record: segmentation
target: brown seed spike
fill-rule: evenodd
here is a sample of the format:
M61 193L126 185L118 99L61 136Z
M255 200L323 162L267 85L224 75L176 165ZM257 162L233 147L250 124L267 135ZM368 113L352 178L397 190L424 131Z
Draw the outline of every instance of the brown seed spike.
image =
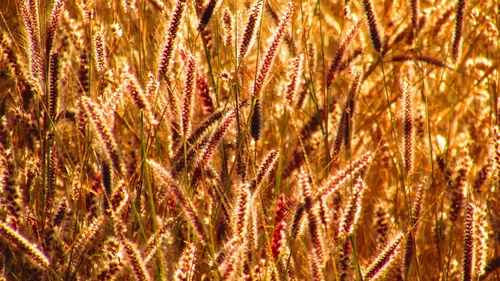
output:
M298 92L302 81L302 73L303 59L302 55L293 59L291 63L287 74L288 82L286 86L285 97L287 101L288 106L292 109L294 99Z
M105 42L103 36L101 32L97 32L95 36L94 37L94 56L97 63L97 68L98 72L102 74L108 70L108 60L106 54L106 47Z
M381 277L397 259L399 255L399 251L401 242L404 237L404 233L399 233L396 237L391 240L385 248L367 268L366 273L365 271L363 280L372 280L377 279L380 275Z
M366 19L368 24L370 36L371 41L374 49L377 53L381 53L382 47L382 42L380 33L377 21L375 17L375 14L372 1L370 0L362 0L363 7Z
M419 0L410 0L410 4L411 18L412 28L417 31L419 19Z
M465 212L464 227L464 231L463 246L464 244L463 253L463 276L462 281L471 281L472 279L473 260L474 246L474 241L473 237L474 233L474 207L472 203L468 203Z
M260 99L256 99L255 103L254 110L251 120L250 132L252 137L257 142L260 138L262 127L262 112Z
M223 32L224 36L223 35L224 40L224 44L227 46L231 46L232 44L233 20L234 22L233 17L229 9L227 7L224 11L222 21Z
M194 58L191 54L188 57L185 82L184 90L184 94L182 107L181 122L181 128L184 139L188 137L191 131L191 120L193 112L192 113L193 101L193 92L195 77L195 63Z
M348 32L347 34L340 44L336 53L333 61L328 72L327 79L327 87L329 87L332 83L336 77L340 69L343 58L351 41L353 40L356 35L359 28L360 22L357 22Z
M280 153L278 150L270 150L262 161L258 169L254 180L250 184L249 189L254 192L254 196L259 195L261 187L265 179L269 177L276 164L278 159L279 159Z
M414 127L413 100L413 92L410 88L409 81L409 77L410 76L406 75L403 81L403 132L403 138L404 160L406 171L409 174L413 173L414 165L413 166L414 158L414 148L415 140Z
M49 116L54 123L57 115L57 107L58 103L57 102L59 94L58 91L59 59L59 54L54 52L50 54L49 63Z
M244 33L243 33L241 42L238 49L238 62L240 63L246 55L256 34L257 30L256 26L257 24L258 18L261 13L263 2L262 0L255 0L255 1L250 10L247 21L246 21Z
M339 226L339 237L346 237L352 234L361 214L362 202L363 195L366 187L361 176L355 179L350 200L343 211Z
M461 48L462 35L463 31L464 20L465 16L464 17L466 1L464 0L457 0L456 16L455 21L455 26L452 39L451 54L452 61L453 63L457 63L459 59Z
M29 241L17 231L13 229L9 226L2 222L0 222L0 235L5 241L10 243L20 249L33 263L42 268L47 268L50 266L50 262L43 252L34 244Z
M294 13L295 8L295 4L293 2L289 2L287 9L281 19L279 25L276 30L269 45L268 46L262 62L259 67L252 91L252 98L256 98L259 97L261 91L267 79L277 53L278 48L284 37L288 24L292 21L292 17Z
M137 281L144 281L151 280L146 268L143 260L135 244L127 239L124 238L122 241L123 249L127 256L129 265L132 269L134 276Z
M165 39L159 60L158 67L158 80L161 80L165 75L167 71L172 57L172 53L174 49L174 42L177 36L180 24L180 21L183 16L185 10L187 5L186 0L178 0L175 7L170 19L169 26L166 34Z
M211 18L215 8L217 4L217 1L215 0L209 0L202 13L199 24L197 28L198 31L203 31L208 24Z
M47 32L46 39L46 52L49 53L51 52L55 35L59 24L59 20L63 11L65 3L65 0L56 0L53 7L51 14Z

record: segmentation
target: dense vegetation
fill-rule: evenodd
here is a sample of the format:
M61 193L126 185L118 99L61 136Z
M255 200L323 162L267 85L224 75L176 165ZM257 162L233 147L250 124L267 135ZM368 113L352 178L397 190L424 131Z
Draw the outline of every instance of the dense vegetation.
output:
M353 1L217 0L76 0L1 0L0 11L0 275L2 280L481 280L500 280L500 211L499 50L500 6L497 1L361 0Z

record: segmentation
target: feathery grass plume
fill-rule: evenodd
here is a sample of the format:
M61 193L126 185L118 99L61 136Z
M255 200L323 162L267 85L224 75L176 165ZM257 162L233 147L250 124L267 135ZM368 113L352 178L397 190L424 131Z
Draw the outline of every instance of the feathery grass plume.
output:
M258 30L256 27L262 8L263 4L263 0L255 0L249 12L247 20L245 24L245 29L241 38L242 38L240 44L238 48L238 63L240 63L246 55L253 42L255 36Z
M186 0L177 0L174 10L171 16L168 28L163 45L158 65L158 80L160 80L165 76L169 66L174 48L174 42L176 38L179 29L180 21L183 15L187 5Z
M247 228L249 220L250 205L252 204L252 198L250 193L249 184L240 184L237 189L237 194L234 208L233 213L232 224L233 228L232 231L233 235L241 238L242 239L245 235Z
M465 15L464 16L466 1L464 0L457 0L456 14L455 21L455 26L452 38L451 55L452 61L453 63L457 63L459 59L461 50L463 28Z
M118 174L122 174L122 162L119 154L118 147L109 127L105 119L104 114L101 108L87 97L82 97L81 101L84 108L86 112L87 117L90 119L93 126L97 133L98 137L106 152L105 154L108 160L111 164L113 168Z
M348 202L343 211L342 216L340 220L338 233L340 237L346 237L352 234L361 214L362 202L363 195L366 188L363 178L359 176L354 181L352 188L352 193Z
M362 3L364 12L367 22L369 28L370 38L374 49L377 53L381 53L382 47L382 41L380 32L377 21L375 17L375 14L372 1L370 0L362 0Z
M302 219L304 217L305 211L305 206L302 202L296 207L295 211L290 229L290 235L292 240L294 240L300 231Z
M242 255L244 259L245 267L248 263L252 264L254 259L255 251L257 248L259 241L258 220L257 215L258 217L257 208L253 202L249 202L249 216L248 220L247 229L243 238L245 245L243 249Z
M353 128L353 123L352 121L355 110L356 100L356 96L360 82L360 71L355 71L353 79L347 96L346 101L343 107L338 129L332 150L331 157L335 160L337 159L341 151L342 146L343 144L347 151L350 151L352 134Z
M171 232L170 229L172 225L171 224L172 220L170 220L162 224L159 230L155 232L155 234L151 237L149 239L143 251L142 257L144 261L145 264L148 264L149 262L154 256L157 251L165 240L169 240L171 236Z
M450 219L453 223L457 220L460 213L462 209L463 202L465 194L465 188L467 181L469 170L472 163L471 158L467 156L460 160L457 166L458 166L457 174L450 188L451 190L451 194Z
M403 91L402 96L403 110L403 141L402 139L404 153L403 157L407 174L412 174L414 169L414 152L415 138L414 127L413 98L413 91L410 86L409 75L410 74L406 74L403 80Z
M281 19L279 24L267 48L266 52L257 72L257 76L254 83L251 96L253 100L259 96L261 91L267 79L277 53L279 47L281 43L286 32L287 26L291 22L293 14L295 9L295 5L293 2L289 2L288 6L284 14Z
M340 69L341 63L343 62L343 58L351 42L356 35L360 25L362 21L359 21L353 25L344 38L341 42L338 48L327 75L327 87L330 87L332 83L336 77Z
M94 56L96 63L97 71L101 74L102 74L108 70L108 61L106 47L105 41L102 32L98 31L97 31L93 39L94 39Z
M319 189L317 198L321 197L326 198L330 196L336 192L340 186L344 184L353 178L364 178L364 177L373 158L373 154L370 150L355 160L346 168L342 170L335 175L333 175L321 185Z
M58 27L61 15L63 12L64 7L65 3L65 0L55 0L50 17L50 18L46 35L46 52L47 54L51 53L52 48L55 35L56 32Z
M85 136L87 124L88 124L88 117L84 106L81 100L79 100L77 106L77 124L78 130L81 134L81 135Z
M100 216L92 220L92 222L81 231L75 239L72 246L74 253L78 253L82 255L89 249L87 248L96 237L96 234L101 230L103 225L105 221L105 216Z
M222 278L221 280L234 280L234 276L238 271L241 265L242 260L241 256L243 251L245 251L245 243L240 243L235 243L235 245L225 258L218 265L218 269L221 274Z
M177 264L177 268L174 274L174 280L179 281L185 281L192 280L195 273L196 265L196 247L194 243L190 243L190 244L186 246L181 255Z
M135 244L122 236L121 241L125 253L126 253L128 264L131 268L134 274L134 276L137 281L142 281L151 280L146 268L143 260Z
M489 235L487 231L488 227L488 221L486 212L478 207L474 206L474 251L473 258L474 262L472 271L475 279L479 279L485 275L487 263L486 262L488 251L490 248L487 242Z
M471 281L473 277L474 257L474 236L473 238L474 232L474 206L468 201L465 211L464 227L463 250L463 276L462 281Z
M255 101L254 111L253 112L251 120L250 132L252 137L254 141L258 141L260 138L262 127L262 114L261 103L259 98L258 97Z
M295 104L294 103L294 108L299 109L301 109L304 104L305 101L308 94L308 89L306 81L303 81L300 87L300 91L298 93Z
M209 262L211 266L220 265L224 264L226 260L229 256L228 254L232 253L241 243L240 237L238 235L234 235L226 242L225 242L221 249L217 252L213 259Z
M312 256L320 266L324 261L324 255L320 221L317 211L317 206L313 200L311 186L311 179L305 167L301 167L301 170L298 176L298 184L302 190L302 194L304 202L304 207L308 217L308 226L311 239L313 247Z
M134 102L139 109L143 110L147 122L150 126L154 126L158 124L158 122L155 118L150 99L147 98L142 88L137 80L134 76L129 73L124 73L122 78L124 82L124 91L131 96Z
M235 108L228 112L223 120L216 130L209 139L207 144L202 151L196 163L196 168L201 168L208 164L212 157L217 147L222 140L224 136L229 129L230 125L234 122L236 116L236 112L237 108Z
M275 166L280 156L280 152L277 150L270 150L266 155L259 166L255 176L255 179L251 181L249 188L252 193L255 198L260 193L261 187L265 179L269 177Z
M214 112L214 104L210 91L211 90L208 83L206 75L200 70L198 70L196 76L195 88L196 90L197 95L200 99L202 107L203 113L208 114L210 114Z
M288 81L286 85L285 96L288 105L292 108L294 99L298 92L300 86L302 82L302 74L303 60L304 58L302 54L292 60L287 73L287 77Z
M231 46L232 44L233 22L234 20L232 15L229 9L225 8L223 14L222 20L223 36L223 41L226 46Z
M404 233L400 233L394 237L387 245L381 253L368 265L363 277L363 280L372 280L376 279L381 276L390 268L393 263L397 261L397 257L399 256L400 252L400 247L402 240L404 237Z
M38 79L43 80L44 76L40 34L39 32L40 28L38 17L38 6L35 0L30 0L28 1L19 1L19 6L25 27L27 32L29 47L28 63L30 67L31 75L34 79Z
M415 227L419 220L423 202L424 196L425 188L423 184L419 184L417 192L415 199L415 201L412 207L411 215L410 220L411 227Z
M207 240L204 228L202 223L190 199L185 196L183 192L167 170L163 168L160 164L152 160L147 160L155 172L155 174L164 185L168 187L175 197L177 202L181 207L185 214L188 222L193 226L195 232L202 243L205 244Z
M9 245L13 245L16 247L28 257L30 261L41 268L48 268L50 264L49 260L43 252L34 244L29 241L20 233L4 222L0 222L0 235Z
M419 26L419 0L410 0L410 6L411 18L412 28L415 30L417 30Z
M58 170L58 155L56 147L52 147L50 150L49 163L47 178L47 184L45 198L45 209L49 212L53 211L52 210L54 200L56 193L55 195L56 182Z
M473 184L473 189L474 193L478 194L482 192L483 191L483 187L485 187L490 180L492 175L493 165L494 165L492 159L490 158L486 164L481 167L477 174Z
M59 53L51 52L49 60L49 94L48 99L49 99L48 103L49 115L52 121L54 123L57 115L58 99L59 94L58 90L59 70Z
M7 62L9 66L12 70L13 75L17 78L26 77L23 69L23 65L19 63L18 55L13 48L12 44L12 40L10 39L8 35L3 32L0 32L0 57Z
M185 140L191 132L191 122L193 111L192 106L193 108L193 92L195 77L195 61L193 55L188 55L187 62L185 82L184 90L183 95L183 99L181 119L181 126L182 134Z
M200 21L197 28L198 31L203 31L208 24L211 18L215 8L217 4L217 0L209 0L202 12L200 19Z
M288 208L286 202L285 194L281 193L276 200L275 207L275 214L274 229L272 235L271 246L271 254L276 261L283 251L286 246L286 233L285 235L287 224L285 220L288 213Z
M308 254L308 259L310 267L311 273L311 277L313 281L324 281L326 280L323 272L322 267L321 261L316 258L315 255L314 251L309 251Z

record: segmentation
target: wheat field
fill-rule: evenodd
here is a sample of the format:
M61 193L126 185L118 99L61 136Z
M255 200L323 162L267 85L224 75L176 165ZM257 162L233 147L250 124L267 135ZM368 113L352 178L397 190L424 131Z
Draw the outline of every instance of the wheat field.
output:
M0 13L0 280L419 280L500 280L500 131L499 122L500 2L477 0L344 0L321 1L277 0L1 0Z

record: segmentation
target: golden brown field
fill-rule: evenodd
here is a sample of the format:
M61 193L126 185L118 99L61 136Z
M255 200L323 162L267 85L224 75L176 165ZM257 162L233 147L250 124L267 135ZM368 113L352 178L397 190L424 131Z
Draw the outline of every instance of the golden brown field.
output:
M420 280L500 280L500 135L499 120L500 5L498 1L432 0L355 0L309 1L289 0L0 0L0 280Z

